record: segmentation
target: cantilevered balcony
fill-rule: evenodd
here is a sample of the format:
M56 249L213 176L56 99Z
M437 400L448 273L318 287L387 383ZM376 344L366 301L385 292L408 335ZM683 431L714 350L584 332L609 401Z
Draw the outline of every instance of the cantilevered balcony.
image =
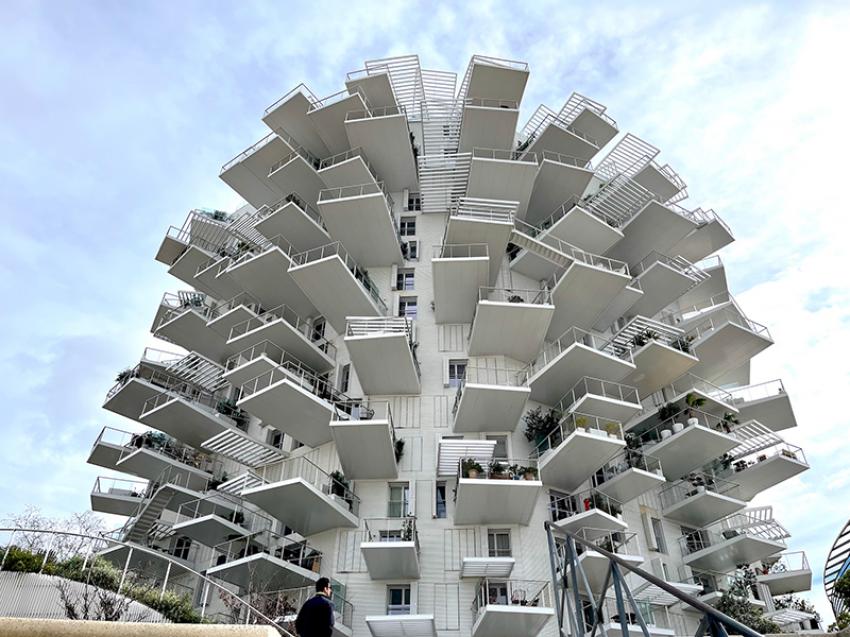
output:
M138 418L140 422L159 430L193 447L199 447L202 442L227 429L247 423L247 416L224 398L207 392L185 388L172 388L146 400Z
M512 431L519 420L530 394L525 372L482 364L467 364L464 378L458 387L453 407L454 423L454 432L495 432Z
M749 501L758 494L791 478L809 469L809 465L801 448L782 441L774 442L771 436L763 434L752 437L750 443L741 445L730 452L734 459L720 475L739 484L739 498ZM742 425L735 431L744 432L758 424L751 421Z
M582 528L575 535L597 547L617 555L620 559L633 565L638 566L644 562L644 558L641 552L636 532L611 531L602 529ZM587 590L584 584L585 580L594 596L598 596L602 591L608 580L611 563L607 557L593 548L587 547L576 542L576 549L578 553L578 560L584 575L578 575L579 591L582 595L587 595ZM572 568L567 564L566 580L568 587L572 587Z
M224 377L233 385L238 387L282 365L286 366L290 363L296 367L309 368L300 359L270 341L261 341L255 345L242 351L227 359L225 366L226 370Z
M547 218L559 206L570 199L582 197L594 175L592 167L586 159L544 149L536 153L539 165L526 217L529 223L537 224Z
M636 389L616 382L587 377L583 377L557 402L556 409L561 413L578 412L605 419L621 422L626 422L636 413L641 410L641 404Z
M519 110L518 101L503 99L488 99L477 97L467 97L462 104L462 114L459 145L459 152L470 152L476 147L500 149L510 149L513 145Z
M618 223L616 219L601 210L586 208L578 197L570 197L559 205L541 221L535 224L543 234L547 234L594 254L603 254L624 237L618 227Z
M687 212L696 220L698 227L681 239L669 249L669 253L679 255L694 263L709 256L734 241L731 230L724 220L711 209L707 210L699 208Z
M312 205L316 203L320 191L327 186L318 173L320 162L319 158L299 145L293 145L292 150L280 154L277 159L267 170L267 178L282 196L291 192L298 192L308 204ZM278 201L281 197L277 197L267 203Z
M603 146L613 139L616 135L618 130L615 120L606 113L607 109L603 104L574 91L567 99L559 112L559 116L570 123L572 128L595 139Z
M202 491L215 477L222 474L221 463L206 453L184 444L158 431L149 431L139 434L132 434L126 439L114 468L119 471L155 481L167 470L187 488Z
M572 387L584 377L589 376L600 379L618 381L622 379L635 369L629 349L616 356L609 341L592 333L572 327L553 342L545 342L541 352L528 367L529 383L531 390L530 399L547 404L555 404L562 396L565 387Z
M244 537L260 531L271 530L274 526L274 521L269 517L246 507L241 499L218 493L186 502L179 506L172 530L206 546L213 547L236 537Z
M227 228L227 214L215 212L211 214L207 210L193 209L188 215L182 227L170 226L155 256L156 260L168 266L170 274L191 285L195 271L200 263L219 252L228 242L230 235Z
M730 425L725 419L694 408L687 408L649 428L632 429L640 444L640 450L651 455L660 461L664 469L664 475L670 480L677 479L734 449L740 442L730 430Z
M221 249L197 267L193 280L189 282L194 288L214 298L229 299L239 294L243 290L232 278L227 270L240 253L237 247L232 249Z
M368 109L368 105L360 88L355 86L315 101L308 107L308 116L331 155L347 151L351 146L347 132L346 117L349 112L360 112Z
M643 294L629 309L630 315L654 316L688 291L707 279L708 275L699 268L682 257L664 255L657 252L652 252L631 269L631 273L638 279Z
M376 580L403 580L418 579L420 575L419 542L416 527L416 517L409 516L398 518L373 518L364 520L364 529L360 549L371 579Z
M434 246L433 256L431 261L435 306L435 319L438 324L447 323L456 324L471 323L475 315L479 288L487 286L489 281L489 257L487 244L449 244Z
M721 417L728 413L738 417L738 410L733 404L732 396L727 390L687 372L681 377L652 394L645 397L642 402L644 408L642 412L631 424L635 429L653 426L662 420L658 413L664 405L675 405L678 411L691 402L702 411L713 415Z
M322 159L319 165L318 173L327 188L334 189L342 188L361 184L374 186L381 182L377 172L361 147L356 147L341 153Z
M416 354L416 343L415 326L412 320L402 317L393 318L375 317L357 317L349 316L347 320L344 340L362 388L363 392L370 395L418 394L420 390L420 372Z
M781 380L777 379L771 381L727 390L731 397L731 404L735 406L739 412L740 421L756 420L774 431L779 431L797 426L797 422L787 393Z
M306 541L296 541L280 535L269 530L265 530L250 535L229 540L215 546L210 567L206 571L206 575L236 585L242 590L247 590L262 582L263 589L287 588L308 585L319 579L322 556L321 552L309 546Z
M396 479L398 472L399 448L395 433L389 401L374 401L370 400L336 405L330 427L344 475L351 479Z
M293 635L297 634L295 623L300 609L304 603L316 594L315 585L271 591L263 590L252 595L252 602L256 608L261 606L268 617L273 617L278 625L288 631ZM332 628L331 637L352 637L353 629L354 607L338 593L336 581L331 581L334 618L334 624Z
M767 586L772 596L784 595L809 591L812 584L812 572L804 551L784 553L762 560L762 566L756 569L758 582Z
M740 589L743 582L743 573L737 568L728 573L724 573L716 571L682 566L679 577L683 582L699 587L694 593L699 600L711 606L716 606L725 593L733 589ZM764 602L753 598L752 591L748 591L748 599L749 603L760 608L764 608Z
M92 511L102 513L129 517L136 513L143 501L148 485L147 481L132 480L100 476L96 478L90 497Z
M116 383L107 394L103 407L107 410L137 421L146 400L160 394L163 390L182 383L181 379L162 371L162 367L142 362L135 367L120 372L116 378ZM115 460L120 456L120 449Z
M130 432L106 426L102 429L94 443L86 463L117 471L117 464L120 459L126 445L136 434Z
M633 177L636 181L656 195L661 202L679 201L687 196L686 184L677 172L669 164L661 165L651 158Z
M233 352L228 349L225 336L208 326L211 303L202 293L181 292L177 294L165 293L155 315L151 331L155 337L170 342L187 350L197 352L213 360L219 360Z
M280 361L282 351L288 351L313 369L324 372L334 367L337 349L315 328L316 322L302 317L291 307L282 305L260 312L254 317L233 325L229 332L228 345L241 350L228 359L226 377L234 384L241 384L234 376L235 369L245 362L252 360L263 353L270 358ZM252 349L265 343L261 352ZM276 354L271 353L276 348Z
M483 287L479 289L479 298L469 337L468 353L472 356L502 355L524 362L532 360L542 347L544 338L555 313L555 309L550 293L546 290L526 290ZM509 333L512 338L505 338Z
M764 560L786 549L785 543L781 538L771 537L756 528L712 530L702 529L683 535L679 539L685 565L698 569L725 572L732 570L739 564L749 564Z
M254 219L253 228L268 239L272 239L277 236L286 236L298 250L306 250L324 245L332 241L322 218L318 211L309 204L298 194L293 192L277 202L262 207L253 215Z
M661 490L659 494L662 507L662 513L665 517L691 527L703 527L744 508L747 504L741 497L739 485L704 473L693 472L683 479L675 482Z
M477 525L490 524L528 524L532 514L543 485L537 477L538 472L536 460L530 459L494 459L484 467L475 459L466 459L459 462L457 466L457 486L455 500L455 516L454 521L456 525L471 524Z
M472 156L466 193L468 197L494 200L517 201L516 216L521 219L525 217L538 170L537 155L488 147L474 147L472 151Z
M260 140L240 153L222 166L219 177L256 209L277 199L294 189L291 188L281 191L275 183L268 178L270 168L283 156L292 152L292 146L275 132L271 132Z
M603 420L594 416L578 413L568 413L551 432L536 445L533 453L538 459L541 479L546 486L566 491L573 491L586 481L613 456L625 447L622 426L620 422Z
M568 119L556 113L542 104L533 114L522 130L519 135L520 142L517 151L531 152L539 154L545 150L589 161L600 149L606 143L585 132Z
M471 58L460 87L457 94L463 98L502 99L521 102L529 74L529 69L526 62L511 60L475 54Z
M258 468L256 476L261 484L246 488L241 493L241 497L256 505L299 534L307 536L338 528L357 528L360 502L346 480L339 480L302 455L278 463Z
M228 335L234 326L254 318L263 312L263 307L259 299L246 292L241 292L229 299L211 304L207 316L207 327L222 335Z
M377 288L368 275L355 261L338 241L330 244L294 255L290 273L293 279L310 299L317 309L335 329L339 333L344 333L347 316L384 316L388 313L387 306L379 294Z
M590 489L570 495L550 491L549 498L549 506L550 518L555 525L569 532L577 533L583 528L587 529L585 533L586 537L603 536L607 532L624 531L629 527L622 518L622 504L616 500L595 489Z
M665 483L665 477L659 460L636 449L628 448L612 458L592 476L591 484L598 491L613 498L622 503L627 503L640 495Z
M551 594L551 584L547 581L534 581L507 579L493 579L488 578L480 581L472 607L473 617L472 637L513 637L520 635L531 637L538 635L555 615L554 605Z
M313 154L322 157L331 154L319 135L313 123L307 114L312 104L319 100L302 82L266 109L262 118L263 122L273 131L289 131L289 137L308 150Z
M419 637L438 637L434 614L410 614L411 608L409 604L405 604L399 607L388 605L386 615L367 615L364 619L372 637L395 637L399 635L407 635Z
M462 197L457 207L450 211L443 239L443 244L486 244L490 261L490 269L489 280L491 285L495 282L514 226L513 217L518 202L498 200L477 199Z
M333 236L340 237L347 250L358 263L365 267L388 267L393 264L401 264L403 260L397 226L393 213L393 202L382 181L322 190L319 197L318 206L326 225Z
M360 89L368 103L375 107L387 107L395 105L402 98L395 93L402 93L402 86L396 89L392 80L395 70L390 71L390 67L381 60L375 60L366 64L365 68L346 73L345 85L351 90ZM409 56L415 58L417 56Z
M391 192L415 188L418 180L416 153L413 148L412 136L408 123L405 107L400 105L390 105L384 106L374 105L368 109L353 110L346 113L345 129L352 146L363 148Z

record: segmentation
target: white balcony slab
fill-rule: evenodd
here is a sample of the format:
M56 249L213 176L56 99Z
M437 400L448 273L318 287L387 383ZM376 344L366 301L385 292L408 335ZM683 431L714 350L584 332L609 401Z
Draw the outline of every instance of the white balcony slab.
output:
M593 329L600 331L605 331L609 328L621 317L633 317L636 313L631 309L642 297L644 293L638 286L638 284L632 282L623 289L597 317L593 325Z
M163 392L164 388L141 378L133 378L124 385L113 395L107 398L103 406L107 410L137 421L147 400ZM118 458L114 458L116 463Z
M264 307L269 308L286 305L300 316L307 317L316 314L316 309L306 294L302 291L294 277L290 274L289 269L292 264L291 257L279 247L273 245L257 255L239 262L229 268L228 272L235 281L262 303Z
M605 380L620 381L636 368L632 363L581 343L572 343L556 356L552 356L547 364L538 369L529 379L532 400L546 404L555 404L563 395L565 389L573 386L584 376Z
M535 138L526 150L530 152L541 153L546 150L570 156L589 161L599 150L596 144L557 124L550 122L538 132Z
M331 441L332 437L329 425L333 411L332 405L316 395L309 389L302 386L298 380L284 372L277 381L265 388L243 397L237 402L237 406L263 421L263 423L289 435L306 445L314 447Z
M331 155L342 153L350 148L350 143L346 131L345 121L347 112L366 110L366 105L359 93L354 93L327 105L309 111L308 116L313 123L318 133Z
M143 501L141 497L132 495L128 492L120 492L116 491L111 493L91 493L90 498L90 502L92 511L100 513L129 517L135 515Z
M528 387L465 382L461 397L458 402L454 420L454 431L458 433L496 431L501 432L514 430L521 416L531 392Z
M433 614L424 615L399 615L376 615L366 616L364 620L369 629L372 637L437 637L436 625Z
M196 352L212 360L220 360L236 352L226 344L226 333L222 334L208 326L206 317L193 310L188 309L178 314L174 315L168 320L160 324L153 332L154 336L170 342L187 350Z
M585 108L572 120L571 127L594 140L599 144L600 148L609 142L617 135L618 130L616 126L611 123L610 119L605 119L591 109Z
M740 534L732 538L723 540L692 553L683 556L684 563L692 568L722 572L727 572L735 568L740 564L752 564L786 549L784 542L751 535Z
M258 309L255 304L243 305L241 304L221 313L214 317L209 319L207 323L208 328L227 338L231 330L235 325L256 317Z
M272 108L268 109L262 118L263 122L273 131L281 129L293 137L297 143L314 155L320 157L325 157L332 154L320 137L307 113L312 105L311 99L302 91L298 90L287 97L287 99L275 104ZM279 158L285 153L280 153Z
M148 411L140 418L140 422L159 430L193 447L200 447L201 443L228 428L234 427L232 421L223 415L215 413L209 408L200 406L181 397L175 396Z
M561 276L551 291L555 310L546 337L554 340L571 327L590 330L597 318L628 284L632 280L628 274L588 265L576 260Z
M611 563L607 558L597 551L586 549L577 557L591 590L596 597L600 594L607 578ZM645 561L643 556L618 553L620 559L635 566L639 566ZM579 590L582 595L586 595L586 589L579 574ZM567 583L570 588L572 581L571 569L567 566Z
M262 143L246 156L229 166L221 172L220 178L244 199L256 208L279 199L293 190L281 191L273 181L268 178L270 167L293 150L289 144L276 135L271 135L266 143Z
M566 411L592 415L604 419L624 423L643 408L640 403L623 400L589 392L580 397L568 407Z
M789 396L785 391L767 397L750 400L733 400L733 404L738 408L741 422L756 420L776 432L798 426Z
M623 439L610 437L603 431L596 430L592 433L578 429L571 433L556 447L546 451L539 457L539 468L541 479L546 486L570 492L575 490L591 477L594 472L625 447Z
M220 579L246 590L254 582L261 582L271 590L277 590L312 585L320 576L318 569L319 562L315 561L316 571L307 569L264 552L260 552L216 566L211 567L206 571L206 575Z
M469 339L468 351L471 356L503 355L519 361L529 362L537 355L541 348L551 322L557 310L551 303L532 303L479 300Z
M171 266L187 247L186 242L168 233L166 233L159 247L155 256L155 260L166 265Z
M333 327L337 333L344 333L347 316L382 316L384 312L345 265L339 256L333 255L328 257L293 267L290 271L292 278L311 300L317 309Z
M689 354L658 341L653 340L642 346L632 350L632 356L636 369L626 376L622 382L637 388L640 396L646 396L669 384L689 371L696 373L692 370L699 362L695 355Z
M297 250L307 250L333 242L326 229L294 202L288 202L274 212L263 218L254 225L255 229L268 239L272 239L278 236L285 236Z
M221 377L225 379L235 387L239 387L249 381L278 367L278 363L264 354L263 354L251 360L243 363L225 372Z
M599 509L592 508L586 511L555 521L554 525L566 531L574 533L578 533L581 529L585 529L584 533L588 539L595 539L589 530L599 531L596 537L602 537L606 531L625 531L629 526L619 517L613 516Z
M445 235L444 244L487 244L490 266L489 285L494 284L498 275L511 233L514 226L512 221L468 218L458 215L451 215L448 220Z
M492 106L486 106L475 103L468 103L463 106L459 145L459 152L471 152L474 147L500 149L510 149L513 145L519 111L515 108Z
M334 368L335 360L313 342L300 330L283 318L279 318L263 323L248 331L235 336L227 342L239 351L248 349L265 341L269 341L294 356L314 370L320 373ZM224 375L232 384L237 385L239 378L244 378L244 373L234 377L231 370ZM243 380L249 380L263 372L259 372Z
M696 262L714 253L735 240L727 226L717 219L713 219L681 239L671 248L670 252L681 256L692 262Z
M519 635L530 637L538 635L555 615L554 609L549 607L514 604L509 605L487 604L479 612L473 625L472 632L472 637L515 637Z
M249 530L224 517L214 514L210 514L187 520L180 521L171 526L174 532L188 537L208 547L212 547L229 540L250 535Z
M462 478L458 480L454 520L456 525L469 524L517 524L528 525L543 485L539 480L514 480L474 479Z
M326 187L325 183L318 173L318 159L306 157L298 153L289 153L289 155L283 154L277 159L283 164L273 166L273 171L269 173L268 179L282 196L295 192L306 201L308 205L314 206L318 200L319 192Z
M513 570L516 562L515 558L511 557L463 557L460 574L460 578L508 578Z
M356 76L346 80L345 84L349 91L354 92L359 88L365 96L369 104L375 108L382 108L396 105L396 100L389 73L387 72L378 72Z
M772 596L785 595L810 591L812 586L812 571L809 569L795 569L776 573L772 573L765 575L758 575L757 580L759 584L763 584L767 586Z
M195 276L199 267L215 255L210 251L202 248L190 243L182 253L170 266L168 270L169 274L184 282L194 287L195 283Z
M435 321L439 324L447 323L454 324L471 323L476 310L479 288L489 285L489 256L478 257L442 258L433 258L431 262L435 304Z
M361 336L346 336L344 340L347 347L359 381L364 393L368 395L379 395L418 394L421 390L419 374L407 333L386 333Z
M651 490L663 485L666 481L665 475L634 468L629 468L596 485L597 490L621 503L626 503Z
M658 202L651 201L632 217L620 228L625 237L611 249L607 256L633 264L638 262L653 250L666 254L685 256L671 250L678 241L696 228L697 224Z
M258 506L303 536L307 536L338 528L356 528L359 520L349 509L301 478L294 478L242 490L241 497Z
M381 191L364 195L322 200L318 204L320 212L330 233L341 240L342 244L357 263L363 267L388 267L394 264L402 265L403 258L395 224L386 199Z
M191 568L190 564L186 561L156 550L151 549L144 551L142 546L133 541L129 541L124 544L114 545L96 554L106 560L119 569L123 569L127 565L128 570L141 570L147 575L164 575L170 562L172 564L172 575L182 572L179 566L185 566ZM129 553L133 549L132 555ZM175 561L178 566L174 566Z
M529 73L527 68L514 68L480 60L473 60L468 70L469 78L465 97L470 98L501 100L508 100L521 102L528 79Z
M229 299L234 297L242 291L241 287L231 278L226 270L232 262L231 257L220 257L211 262L196 273L192 284L194 288L216 299Z
M350 119L345 122L345 128L352 147L361 147L390 192L398 192L406 188L411 189L416 188L418 183L418 172L411 144L410 134L405 113L369 116L361 119ZM389 113L396 112L390 109Z
M123 445L108 442L101 440L97 440L93 446L86 463L117 471L117 464L121 458L122 453L125 449ZM154 392L149 397L155 395L160 392ZM138 404L143 405L146 398ZM141 405L138 411L136 417L141 410Z
M516 214L521 220L525 217L538 169L537 161L512 159L495 159L485 156L478 156L473 153L467 188L467 197L518 202Z
M758 494L791 478L809 469L809 465L801 460L778 453L762 461L757 461L743 470L730 475L729 479L739 484L740 497L744 500L750 500Z
M360 154L355 155L319 169L318 174L328 189L365 184L375 185L379 182Z
M708 525L724 517L740 510L746 506L745 501L723 494L705 490L687 497L662 509L662 513L665 517L694 528L700 528Z
M636 278L643 293L630 308L630 314L652 317L672 303L694 285L694 279L665 263L658 261L650 266Z
M526 217L527 223L536 224L550 216L559 206L572 197L581 197L593 177L593 169L578 166L572 163L566 163L550 158L557 156L547 154L540 163ZM571 239L564 239L571 243Z
M634 181L659 196L660 201L667 201L679 193L680 187L673 182L669 177L659 170L659 166L654 162L649 162L639 171L633 177Z
M395 479L398 475L398 467L396 461L392 425L387 419L376 418L371 420L333 420L329 425L344 474L348 479Z
M774 343L766 335L760 335L736 323L726 322L692 343L691 348L700 361L690 370L693 374L710 381L717 379L727 372L737 368Z
M667 479L672 480L680 478L687 473L721 456L735 447L739 444L737 439L728 434L711 430L701 425L686 426L682 431L674 433L667 438L645 449L648 454L660 461Z
M375 542L361 542L360 549L367 569L372 580L403 580L418 579L420 575L420 563L417 547L415 541L377 541Z
M143 447L135 450L126 450L123 456L117 464L115 468L119 471L145 478L149 480L155 480L167 470L172 477L179 478L180 483L192 489L203 490L208 482L214 476L207 472L176 460L148 448Z
M593 254L604 254L615 244L623 238L622 231L579 206L572 206L564 215L550 226L544 233L576 246Z

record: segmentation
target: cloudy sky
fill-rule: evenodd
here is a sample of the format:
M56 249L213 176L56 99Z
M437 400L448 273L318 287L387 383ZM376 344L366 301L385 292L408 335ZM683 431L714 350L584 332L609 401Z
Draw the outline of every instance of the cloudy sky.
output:
M528 61L532 73L523 108L526 117L541 101L557 109L573 89L603 102L620 125L653 143L687 181L693 204L717 210L732 227L738 241L722 252L733 291L750 318L768 325L777 343L753 362L753 381L783 378L801 426L786 437L804 448L813 470L767 493L778 519L793 533L792 549L806 549L817 580L811 597L829 618L820 582L823 561L835 534L850 515L850 416L840 405L850 374L848 261L846 204L848 128L841 123L849 100L846 63L850 58L850 7L837 3L658 3L476 2L467 10L449 4L376 2L370 3L134 2L6 2L0 3L0 150L0 290L6 300L0 315L0 399L5 415L0 426L1 516L33 502L54 515L85 509L97 470L84 462L102 424L129 425L99 407L117 372L139 360L160 294L179 287L152 258L168 225L181 223L190 207L234 208L240 201L217 177L221 164L264 134L261 111L302 80L319 96L339 91L346 71L361 68L363 59L418 52L424 67L463 71L473 52Z

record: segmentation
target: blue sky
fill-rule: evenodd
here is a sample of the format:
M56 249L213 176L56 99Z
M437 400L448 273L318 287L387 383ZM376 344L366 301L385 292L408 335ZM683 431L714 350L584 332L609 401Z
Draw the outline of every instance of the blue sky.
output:
M794 535L790 547L807 551L818 581L811 596L829 617L819 580L827 549L850 513L850 417L840 403L850 378L850 294L847 280L846 149L850 144L844 111L850 97L844 64L850 57L850 8L840 3L554 3L477 2L473 4L396 3L102 2L7 2L1 3L0 196L0 289L6 304L0 315L0 397L6 414L0 427L1 516L34 502L53 515L85 509L97 470L84 462L102 424L127 425L99 407L117 372L138 360L160 295L180 288L152 258L167 226L181 223L190 207L234 208L240 201L217 177L221 164L263 135L262 110L302 80L319 96L339 91L346 71L361 68L364 59L418 52L425 67L463 71L473 52L526 60L533 71L523 106L526 117L541 101L556 109L574 88L602 102L621 126L652 142L687 181L693 204L719 211L739 239L722 252L734 294L752 319L767 324L778 343L753 362L753 381L783 377L801 426L786 437L805 449L813 470L767 493L777 517Z

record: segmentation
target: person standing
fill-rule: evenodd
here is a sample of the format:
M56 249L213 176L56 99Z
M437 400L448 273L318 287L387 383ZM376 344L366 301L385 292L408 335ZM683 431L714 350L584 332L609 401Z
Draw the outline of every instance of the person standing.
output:
M334 606L331 599L332 591L328 577L321 577L315 584L316 594L304 603L299 612L295 622L296 631L299 637L331 637L334 624Z

